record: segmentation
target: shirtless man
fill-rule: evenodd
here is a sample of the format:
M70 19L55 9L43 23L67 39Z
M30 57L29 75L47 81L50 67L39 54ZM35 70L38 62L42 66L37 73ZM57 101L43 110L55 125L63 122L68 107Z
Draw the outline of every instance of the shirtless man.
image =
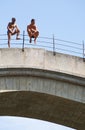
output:
M18 37L20 33L20 31L15 23L16 21L16 19L14 18L12 18L12 21L8 23L7 29L8 31L7 30L8 40L8 46L10 49L10 44L11 36L16 34L16 39L19 40L21 38Z
M34 38L34 43L36 43L36 40L39 34L39 32L35 24L35 19L32 19L30 25L27 26L27 32L30 38L30 44L32 42L32 38Z

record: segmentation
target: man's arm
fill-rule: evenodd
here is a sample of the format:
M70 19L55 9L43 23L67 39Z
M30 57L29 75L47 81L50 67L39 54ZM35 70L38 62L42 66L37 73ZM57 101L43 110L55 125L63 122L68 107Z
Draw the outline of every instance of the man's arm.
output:
M16 23L14 26L15 29L16 27L16 30L20 30L19 29L17 25Z
M13 32L11 28L10 29L10 24L9 22L7 28L9 32L10 30L11 34Z
M39 31L38 30L37 26L35 26L35 32Z
M27 27L27 32L31 32L31 29L29 24Z

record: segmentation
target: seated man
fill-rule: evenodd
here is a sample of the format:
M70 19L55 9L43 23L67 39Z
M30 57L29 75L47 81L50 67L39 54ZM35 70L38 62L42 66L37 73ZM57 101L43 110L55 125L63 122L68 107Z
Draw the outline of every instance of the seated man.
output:
M27 32L30 38L30 44L32 42L32 38L34 38L34 43L36 43L36 40L39 34L39 32L35 24L35 19L32 19L30 25L27 26Z
M7 29L8 31L7 30L8 40L8 46L10 49L10 44L11 36L15 34L16 34L16 39L19 40L21 38L18 37L20 33L20 31L15 23L16 21L16 19L14 18L12 18L12 21L8 23Z

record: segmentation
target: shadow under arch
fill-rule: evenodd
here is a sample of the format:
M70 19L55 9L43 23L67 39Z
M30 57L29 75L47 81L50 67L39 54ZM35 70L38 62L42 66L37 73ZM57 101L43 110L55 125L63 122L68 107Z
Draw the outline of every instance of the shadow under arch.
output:
M27 117L37 119L43 120L46 121L52 122L66 126L73 128L80 129L81 129L85 128L84 122L80 122L80 120L84 120L84 116L80 117L82 116L79 117L80 113L78 116L77 114L83 111L81 110L85 108L84 104L70 100L69 100L59 97L48 94L41 93L28 91L11 91L9 92L4 92L0 93L0 116L10 116ZM82 104L82 108L81 106L80 109L78 109L80 104L80 107Z

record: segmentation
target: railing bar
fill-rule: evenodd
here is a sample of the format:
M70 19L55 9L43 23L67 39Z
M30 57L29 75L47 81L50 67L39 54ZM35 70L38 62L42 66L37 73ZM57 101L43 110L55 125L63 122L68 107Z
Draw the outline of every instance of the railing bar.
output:
M56 51L59 53L66 54L73 56L74 56L74 53L73 54L68 52L65 52L65 53L60 50ZM82 54L77 55L79 54L75 54L75 56L81 57L82 59Z
M47 43L52 44L51 42L41 41L37 41L37 43L45 43L43 44ZM29 42L29 40L27 39L24 40Z
M55 39L55 40L64 42L71 43L79 45L82 45L80 43L69 41L59 39Z
M53 47L46 46L41 45L43 46L40 45L36 45L39 47L51 48ZM26 45L35 46L34 44L24 44Z
M74 47L76 45L70 45L62 43L56 42L54 43L62 45L65 46L63 45L68 46L73 46ZM80 44L79 47L83 45L81 44Z
M48 39L52 40L54 38L43 37L39 37L37 38L44 39Z
M51 39L52 40L54 38L42 37L38 37L39 40L39 38L42 39ZM28 35L24 35L27 36L28 38Z
M82 44L76 42L64 40L58 39L55 38L55 46L58 48L54 48L57 49L55 51L58 49L64 51L73 53L82 54L83 53L84 56L83 47L81 49ZM41 37L38 37L38 39L47 39L47 41L39 40L37 40L37 43L39 43L35 46L35 44L31 44L31 45L30 44L26 44L26 41L29 41L29 39L28 35L25 35L24 33L24 44L27 45L28 45L38 47L46 48L47 49L51 49L52 52L53 50L53 45L54 41L53 43L53 38L43 37L39 36ZM14 38L11 39L11 45L20 46L22 46L23 40L23 34L20 34L21 38L20 40L16 42L16 39ZM5 42L9 39L6 37L5 39L5 36L7 36L7 34L1 34L0 36L4 37L2 38L0 39L0 43L2 40L2 43L0 45L2 47L8 44ZM72 50L72 51L68 49L71 48ZM67 43L71 43L71 45L69 44ZM58 47L60 47L61 45L61 48ZM64 48L66 49L61 49ZM79 49L79 53L78 51ZM81 52L82 50L82 53Z
M80 48L68 45L64 45L59 43L57 43L57 47L59 45L67 47L69 47L77 49L82 50L82 48ZM82 47L82 46L81 45L81 47Z
M74 51L68 50L57 48L56 49L65 51L70 52L77 53L78 54L82 54L82 53Z
M47 43L52 44L54 43L43 41L38 41L36 42L43 43Z
M8 34L0 34L0 36L6 36Z
M56 40L66 42L70 43L79 44L80 46L80 43L70 41L58 39L54 39ZM38 37L38 38L51 39L52 40L54 38L42 37ZM0 36L4 36L8 34L0 34ZM24 34L20 34L22 37L23 35ZM28 36L29 35L25 35L23 36Z

